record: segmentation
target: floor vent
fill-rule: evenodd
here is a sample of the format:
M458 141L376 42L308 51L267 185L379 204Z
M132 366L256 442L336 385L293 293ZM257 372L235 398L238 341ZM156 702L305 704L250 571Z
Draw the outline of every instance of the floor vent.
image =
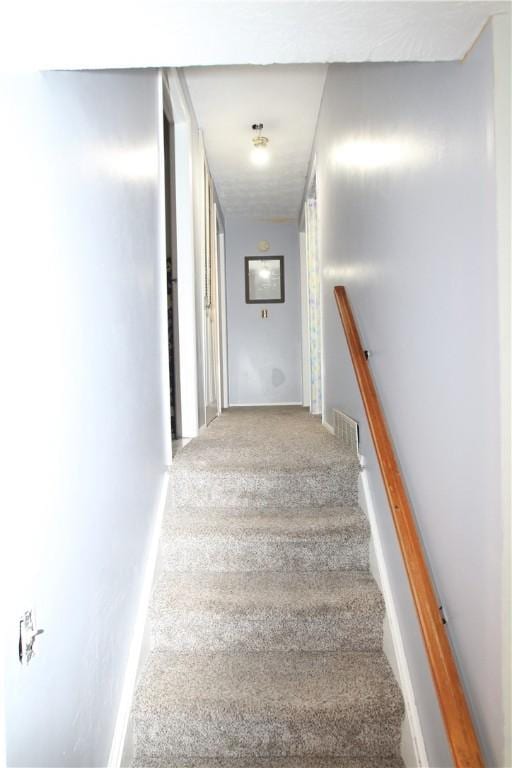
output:
M358 423L340 410L333 409L334 421L334 431L337 438L340 439L346 450L356 456L358 456L359 448L359 430Z

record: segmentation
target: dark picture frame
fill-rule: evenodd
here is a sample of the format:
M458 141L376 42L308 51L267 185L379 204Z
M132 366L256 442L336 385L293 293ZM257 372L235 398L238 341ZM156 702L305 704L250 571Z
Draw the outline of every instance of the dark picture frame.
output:
M284 303L285 299L284 268L284 255L276 256L245 256L245 300L247 304L274 303ZM257 282L257 269L260 273L264 272L269 274L265 274L262 279ZM268 265L261 264L269 261ZM276 277L277 267L278 265L278 274Z

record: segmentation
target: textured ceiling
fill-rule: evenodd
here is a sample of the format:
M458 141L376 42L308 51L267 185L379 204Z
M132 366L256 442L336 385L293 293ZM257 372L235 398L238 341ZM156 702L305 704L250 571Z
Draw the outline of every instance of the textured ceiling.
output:
M199 125L203 132L208 161L224 214L231 215L245 215L264 218L297 217L301 201L326 72L326 65L275 65L264 67L259 66L191 68L185 70L186 81ZM253 166L249 158L253 138L252 123L264 123L263 135L269 138L270 163L262 167Z
M8 0L2 4L0 23L0 69L14 69L139 67L363 61L429 61L461 59L470 48L490 15L511 9L508 2L448 2L337 0L84 0Z

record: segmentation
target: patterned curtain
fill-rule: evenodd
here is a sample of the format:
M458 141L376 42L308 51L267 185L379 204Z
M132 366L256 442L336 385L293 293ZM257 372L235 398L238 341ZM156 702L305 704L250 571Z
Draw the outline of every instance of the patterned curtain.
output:
M311 198L306 201L305 215L306 235L306 244L308 276L309 310L310 365L311 377L311 413L320 414L322 410L321 371L321 327L320 304L320 270L317 225L317 214L316 199Z

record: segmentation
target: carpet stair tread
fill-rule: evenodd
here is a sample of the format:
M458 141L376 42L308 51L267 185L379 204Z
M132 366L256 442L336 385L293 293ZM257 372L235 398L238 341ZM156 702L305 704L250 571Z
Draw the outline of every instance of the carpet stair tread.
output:
M136 763L133 768L403 768L403 763L401 759L380 757L377 764L373 758L319 757L292 757L278 758L252 757L247 759L239 758L193 758L180 756L168 758L163 762L158 758L151 758L145 757L144 763Z
M164 567L173 570L217 570L250 571L259 570L333 570L343 568L368 570L370 526L360 509L352 507L312 507L308 509L301 508L293 510L274 509L235 513L223 508L211 508L206 511L169 510L165 522L162 546Z
M159 577L152 595L149 618L152 647L141 674L132 709L134 754L131 768L402 768L400 741L404 708L401 693L382 649L384 601L369 571L370 527L358 504L359 461L305 409L296 407L229 408L172 459L169 500L162 527Z
M143 683L138 690L134 712L137 731L137 754L160 755L165 754L240 757L252 754L275 757L314 754L319 751L326 756L343 755L356 756L369 755L396 756L403 706L395 680L382 652L352 653L271 652L246 654L176 654L157 649L150 655Z
M381 648L384 607L381 594L370 574L360 571L293 572L164 573L154 592L150 613L155 645L170 647L176 650L333 650L337 649L368 650Z

